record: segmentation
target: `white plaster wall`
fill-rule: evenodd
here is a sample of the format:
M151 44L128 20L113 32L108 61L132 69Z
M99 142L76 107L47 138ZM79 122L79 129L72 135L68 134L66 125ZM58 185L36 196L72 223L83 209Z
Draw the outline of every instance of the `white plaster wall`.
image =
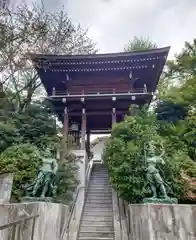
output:
M100 139L99 143L94 146L91 150L93 153L93 159L91 160L95 161L99 161L101 160L104 147L105 143L107 139L107 137L103 137L105 138L100 138Z
M84 186L85 184L85 170L87 166L86 167L87 161L87 155L85 150L72 150L72 153L78 157L77 164L78 167L77 178L80 182L79 186Z

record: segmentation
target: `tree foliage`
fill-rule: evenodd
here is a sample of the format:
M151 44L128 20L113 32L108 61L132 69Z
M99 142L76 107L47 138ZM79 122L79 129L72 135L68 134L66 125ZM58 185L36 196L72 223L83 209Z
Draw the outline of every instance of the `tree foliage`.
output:
M0 120L1 118L0 127L0 152L4 150L8 147L15 144L28 143L34 144L38 147L43 149L48 144L53 145L56 140L56 136L57 132L55 121L51 112L47 105L41 102L37 103L34 103L29 106L29 110L25 112L17 112L13 104L11 110L5 108L5 106L0 107Z
M23 4L18 4L16 11L3 11L0 17L0 72L1 76L0 87L0 173L9 172L14 172L15 175L12 196L15 200L19 201L23 193L22 184L30 181L35 177L38 165L43 157L45 148L50 147L55 153L59 151L62 136L60 127L56 124L56 117L54 114L53 107L47 102L42 100L43 95L40 80L30 59L31 53L54 54L65 54L69 55L76 54L92 54L96 53L95 45L87 35L87 31L82 29L80 25L74 25L70 20L63 8L59 11L50 12L36 4L31 5ZM67 152L63 158L59 159L58 183L57 195L55 201L65 202L69 200L77 184L76 175L77 168L74 157Z
M155 107L152 112L136 111L135 115L127 117L122 123L118 124L113 128L111 136L106 146L103 156L105 161L108 165L110 173L110 177L112 184L122 197L130 202L140 202L144 196L149 196L149 189L144 187L146 179L143 169L144 164L143 155L143 144L151 138L157 143L157 150L160 143L165 149L164 159L166 164L160 168L162 175L172 188L176 196L181 202L196 201L196 154L195 150L196 142L195 127L196 110L195 105L196 77L195 66L196 53L195 49L196 43L194 39L192 43L185 42L185 46L179 54L176 54L175 58L167 63L167 67L161 79L161 83L158 87L158 92Z
M15 111L15 105L6 98L7 94L3 100L5 105L0 106L0 173L9 172L14 172L14 181L12 195L12 199L15 201L19 201L24 194L22 186L25 183L31 182L36 175L39 164L42 160L44 155L44 150L48 147L52 149L54 154L62 147L60 146L62 138L59 127L56 125L56 121L52 112L47 102L41 102L33 103L29 106L28 111L21 111L19 112ZM58 188L57 189L57 194L54 201L67 203L71 198L74 190L77 184L76 175L77 168L75 161L75 157L67 152L67 155L58 160L59 168L57 179Z
M169 68L168 75L171 77L178 79L178 80L183 82L186 81L186 80L196 76L196 39L194 39L192 43L188 42L185 42L185 46L184 47L180 53L175 55L175 58L172 60L168 61L168 70Z
M39 150L33 145L31 144L17 144L19 145L14 145L9 147L4 151L0 154L0 173L13 173L14 175L14 181L12 191L12 199L15 201L19 201L21 197L23 194L23 190L22 186L26 183L33 180L35 178L37 171L38 168L41 163L41 158Z
M150 189L146 185L147 182L144 169L145 167L144 153L143 151L145 143L152 140L155 142L157 149L157 154L159 154L162 147L164 147L166 151L164 158L166 164L163 166L159 166L160 171L163 175L164 179L174 191L176 197L180 200L184 201L196 197L196 190L194 185L188 181L185 181L184 176L190 179L196 177L196 163L189 157L187 148L186 146L180 137L180 131L175 129L169 129L170 125L166 127L168 131L165 135L160 133L161 124L156 119L156 115L150 112L143 110L137 110L136 116L127 116L124 121L118 124L113 128L111 136L107 144L103 155L104 161L108 164L111 182L114 187L124 199L132 203L136 203L141 202L142 199L151 195Z
M157 48L157 47L156 43L154 43L147 37L141 37L139 38L135 36L133 39L134 40L129 41L128 44L125 45L124 51L128 52L131 51L143 51L152 49Z
M29 53L65 54L81 54L96 53L95 44L88 38L86 29L85 31L79 26L74 25L70 20L64 10L53 12L54 13L49 12L35 4L32 7L26 4L19 4L15 12L6 10L0 17L1 22L0 31L0 62L1 82L5 88L9 87L14 95L10 99L16 102L17 110L24 110L28 108L35 94L39 94L41 83L36 71L32 65L30 58Z
M78 168L76 162L77 161L76 156L68 151L64 157L64 158L59 161L59 169L57 175L57 182L58 184L56 197L55 197L54 201L66 204L70 203L72 201L73 193L74 193L79 182L78 182L76 174L78 170Z

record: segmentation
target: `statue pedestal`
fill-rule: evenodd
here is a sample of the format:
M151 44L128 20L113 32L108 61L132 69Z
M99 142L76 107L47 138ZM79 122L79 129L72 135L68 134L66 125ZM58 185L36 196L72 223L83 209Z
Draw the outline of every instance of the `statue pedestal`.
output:
M144 204L178 204L178 200L175 198L144 198L143 201Z
M22 203L29 202L52 202L52 198L48 197L40 198L42 197L23 197L21 200Z

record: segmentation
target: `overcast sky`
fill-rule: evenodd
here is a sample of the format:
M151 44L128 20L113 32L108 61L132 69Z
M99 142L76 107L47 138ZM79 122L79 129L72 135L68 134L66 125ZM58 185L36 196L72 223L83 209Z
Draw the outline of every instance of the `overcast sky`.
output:
M190 41L196 36L196 0L117 0L44 0L46 7L51 10L58 8L63 5L69 16L75 23L80 23L83 28L89 28L89 36L96 42L100 52L115 52L122 51L125 44L135 36L147 36L160 46L165 46L172 45L171 54L180 50L185 40Z

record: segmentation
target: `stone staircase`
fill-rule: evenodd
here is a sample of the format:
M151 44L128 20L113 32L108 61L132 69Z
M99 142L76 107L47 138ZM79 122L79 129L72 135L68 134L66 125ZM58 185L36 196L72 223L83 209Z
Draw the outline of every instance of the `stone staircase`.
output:
M78 235L78 240L113 240L114 238L113 216L112 197L112 190L109 181L107 168L103 165L98 163L97 164L93 164L92 171L89 181L89 184L88 188L82 216L81 218L79 230Z

